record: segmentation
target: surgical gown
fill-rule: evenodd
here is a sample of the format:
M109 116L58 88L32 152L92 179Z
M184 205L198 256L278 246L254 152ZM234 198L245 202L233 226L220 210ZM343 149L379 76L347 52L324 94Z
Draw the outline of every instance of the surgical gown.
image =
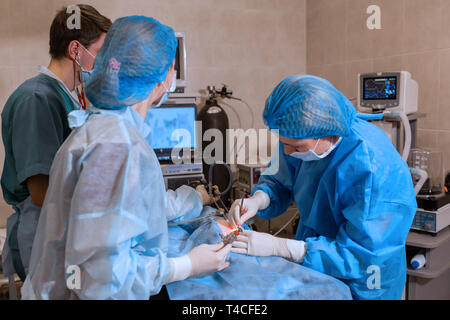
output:
M166 215L176 218L176 214L166 212L167 207L178 208L186 199L191 200L185 207L191 209L196 206L201 208L200 197L194 198L195 190L183 193L185 200L179 201L172 197L168 200L159 163L153 151L145 139L150 129L139 114L130 108L113 111L102 110L93 108L86 123L73 131L56 155L50 174L50 183L42 210L33 247L29 273L22 289L22 296L26 299L148 299L150 295L156 294L167 281L170 273L170 264L166 255L168 250L168 229Z
M322 160L309 162L303 162L283 153L283 144L278 145L280 149L279 170L275 175L262 175L254 192L261 190L268 194L271 200L269 207L258 213L259 217L269 219L281 215L294 200L301 215L295 239L306 241L307 249L303 265L341 280L349 286L355 299L401 299L406 277L405 240L417 208L411 176L407 166L382 130L362 119L354 118L349 135L343 138L332 153Z

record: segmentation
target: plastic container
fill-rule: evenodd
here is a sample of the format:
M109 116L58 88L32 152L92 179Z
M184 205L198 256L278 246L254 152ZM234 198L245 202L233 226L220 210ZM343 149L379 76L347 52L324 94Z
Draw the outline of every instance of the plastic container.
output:
M412 258L410 263L412 268L416 270L421 269L426 263L426 259L424 254L420 253L421 254L417 254Z

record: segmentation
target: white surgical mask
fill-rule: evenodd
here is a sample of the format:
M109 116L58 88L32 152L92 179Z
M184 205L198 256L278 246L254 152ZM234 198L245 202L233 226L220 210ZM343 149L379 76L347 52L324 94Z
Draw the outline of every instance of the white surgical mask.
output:
M319 138L314 148L305 152L296 152L289 154L291 156L297 159L308 162L311 161L315 161L323 159L329 155L336 147L338 143L334 144L326 151L320 155L315 154L315 150L320 140Z
M80 81L84 87L85 86L86 86L91 78L93 73L93 69L91 70L85 70L83 66L81 64L80 56L78 53L77 58L75 61L79 67L80 69ZM81 46L94 60L95 61L96 56L94 55L80 43Z
M166 93L164 95L160 100L157 105L153 106L156 108L160 107L169 97L170 93L174 92L176 89L176 82L177 76L176 69L173 74L173 78L170 89L167 89L163 81L163 83L162 83L165 89L166 89Z

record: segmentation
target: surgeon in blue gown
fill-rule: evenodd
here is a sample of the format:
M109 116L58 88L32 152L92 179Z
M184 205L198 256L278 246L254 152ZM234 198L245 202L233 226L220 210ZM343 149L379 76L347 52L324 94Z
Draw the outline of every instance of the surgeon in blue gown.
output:
M359 117L350 101L326 80L308 75L296 75L287 78L278 85L267 99L263 116L266 125L271 129L277 129L279 133L279 159L278 171L274 174L263 174L249 199L245 199L241 217L237 199L230 210L230 218L237 226L256 215L264 219L270 219L283 214L291 203L295 202L299 210L300 218L295 240L279 238L268 234L245 230L233 244L232 252L258 256L280 256L341 280L349 286L354 299L401 299L406 279L405 241L417 207L411 176L407 166L382 130Z

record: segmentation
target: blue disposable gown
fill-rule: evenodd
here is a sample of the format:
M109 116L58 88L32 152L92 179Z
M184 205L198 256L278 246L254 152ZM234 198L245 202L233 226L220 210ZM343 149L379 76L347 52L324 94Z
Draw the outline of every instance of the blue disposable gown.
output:
M27 299L148 299L150 295L158 293L162 285L166 283L170 273L170 264L166 255L168 250L168 235L167 216L171 219L183 214L183 210L201 210L201 201L194 189L188 187L166 194L160 164L145 138L151 129L144 123L144 119L131 108L114 111L101 110L93 108L93 112L85 124L74 130L57 153L50 172L50 183L41 213L33 246L29 273L22 289L22 296ZM88 118L80 116L78 126ZM180 212L166 212L172 209Z
M305 162L284 154L284 146L280 143L280 160L279 171L273 175L262 175L258 185L253 191L261 190L268 194L271 200L269 207L257 214L261 217L267 219L280 216L294 200L299 209L300 219L295 239L305 241L308 248L302 265L337 278L348 284L355 299L400 299L406 278L405 240L417 208L412 180L407 166L382 130L369 122L356 118L353 122L349 135L342 138L335 150L325 158L319 161Z

